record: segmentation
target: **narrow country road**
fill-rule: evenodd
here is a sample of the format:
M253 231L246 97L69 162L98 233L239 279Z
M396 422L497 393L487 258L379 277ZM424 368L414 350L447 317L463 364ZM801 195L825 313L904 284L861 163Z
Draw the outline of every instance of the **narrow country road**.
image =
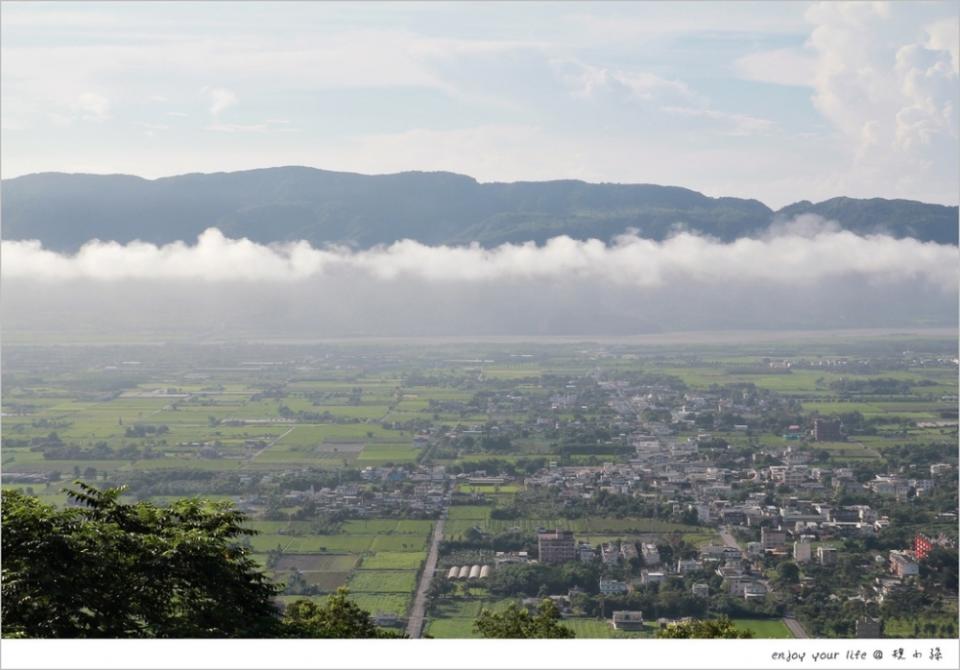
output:
M439 544L442 539L447 512L445 508L435 525L427 558L409 617L406 631L409 638L421 638L428 590L433 578L438 560L439 550Z
M783 618L783 621L795 638L807 639L809 636L798 620L788 616Z
M248 459L251 461L253 461L265 451L276 444L281 440L292 432L297 426L292 426L285 432L280 435L265 446L259 450Z

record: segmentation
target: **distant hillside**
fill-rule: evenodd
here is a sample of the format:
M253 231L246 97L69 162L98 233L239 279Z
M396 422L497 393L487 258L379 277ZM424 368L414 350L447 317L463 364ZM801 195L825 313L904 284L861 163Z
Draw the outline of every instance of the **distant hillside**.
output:
M760 233L773 222L808 212L838 221L844 228L862 233L877 232L953 244L958 243L958 208L901 200L835 198L821 203L799 202L775 213L759 201L734 198L711 198L686 188L650 185L591 184L575 180L483 184L458 174L413 172L372 176L296 167L282 167L230 173L194 174L151 180L131 176L42 173L2 181L2 238L7 239L40 239L47 248L70 252L92 238L125 242L137 239L157 243L194 239L204 229L215 225L229 236L268 242L305 239L315 244L339 242L366 247L410 237L428 244L478 242L485 246L530 240L541 242L558 235L608 240L632 227L647 238L662 239L681 227L727 240Z

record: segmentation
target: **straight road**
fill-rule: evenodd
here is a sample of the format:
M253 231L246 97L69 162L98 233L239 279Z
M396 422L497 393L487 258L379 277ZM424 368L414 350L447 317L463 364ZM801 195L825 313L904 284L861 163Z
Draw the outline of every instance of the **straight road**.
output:
M276 444L285 437L295 430L295 426L293 426L262 448L252 455L249 460L255 460L259 456L265 451Z
M809 636L798 620L789 616L783 618L783 621L795 638L807 639Z
M723 527L719 529L719 533L725 546L736 549L741 552L741 556L744 555L742 549L730 531L729 527Z
M447 512L445 508L435 525L427 558L409 617L406 631L409 638L421 638L428 590L433 578L438 560L440 542L442 538Z

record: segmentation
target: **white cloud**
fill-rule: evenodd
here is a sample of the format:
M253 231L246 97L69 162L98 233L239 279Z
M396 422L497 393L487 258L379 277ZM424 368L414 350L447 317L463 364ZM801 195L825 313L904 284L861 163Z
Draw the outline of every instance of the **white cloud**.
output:
M938 20L926 26L926 31L929 37L926 47L932 50L942 50L950 53L953 67L955 73L960 72L960 22L955 17Z
M139 242L126 244L92 241L71 257L43 249L38 241L6 241L2 248L2 274L4 278L65 281L88 279L103 281L145 280L256 281L290 282L354 273L382 280L409 278L430 282L480 282L575 279L585 279L650 289L676 282L692 281L710 285L768 283L779 285L812 284L848 277L862 277L880 283L921 280L950 293L958 289L957 247L880 235L860 236L829 226L817 218L803 217L796 226L785 226L761 239L743 238L728 244L685 232L659 243L630 233L619 237L610 246L597 239L580 241L563 236L551 239L541 247L533 243L505 244L495 248L431 246L408 240L360 251L339 247L317 249L304 242L263 245L244 239L227 239L218 229L209 229L191 246L178 242L162 246Z
M110 101L104 96L91 92L85 92L76 99L73 106L81 115L84 120L91 120L102 121L110 118Z
M599 67L575 60L565 59L556 59L550 62L560 79L575 97L590 98L604 92L622 93L629 97L645 101L667 97L676 99L691 100L699 98L683 81L661 77L651 72L637 71L628 71L623 69Z
M209 100L209 113L215 117L219 116L223 111L237 103L238 99L235 93L229 89L217 87L213 88L207 88L205 87L203 91Z
M204 127L208 130L216 132L229 133L251 133L280 132L297 132L298 129L288 127L289 121L268 120L262 123L243 124L229 123L214 123Z
M768 119L741 114L724 112L712 109L689 107L666 106L661 109L666 112L676 115L707 119L720 122L731 127L727 134L738 136L752 135L769 133L775 126L774 122Z
M932 8L921 5L866 3L819 3L808 9L807 18L814 26L808 44L816 55L813 104L839 133L849 159L837 172L836 186L852 195L876 193L877 184L885 184L888 197L907 197L955 202L958 176L957 95L959 82L953 54L948 47L949 31L940 23L931 23L927 12Z
M680 184L715 195L758 197L771 205L838 195L904 197L951 203L957 200L957 25L955 5L932 3L808 6L803 4L619 3L612 5L565 5L560 11L471 5L392 7L382 13L301 4L284 12L205 13L186 5L153 11L113 8L58 17L25 4L4 10L2 71L4 176L65 167L80 157L104 170L150 175L294 163L376 172L410 169L453 169L487 180L562 178ZM811 87L824 123L816 126L807 109L782 110L781 91L754 86L734 104L714 92L717 108L697 90L706 78L717 92L731 69L745 79ZM127 145L121 129L157 118L145 106L202 121L177 124L178 136L149 145L149 157ZM257 142L266 118L289 115L304 130L298 142ZM731 63L727 54L742 54L742 44L798 43L810 35L807 45L752 54ZM725 135L765 135L769 141L740 143L733 159ZM109 116L117 122L100 124L89 133L68 133L61 129ZM226 87L219 101L204 93L198 110L196 94L204 85ZM663 107L687 110L677 124L656 113ZM78 101L89 92L109 103L80 109ZM260 116L234 118L238 98ZM224 142L225 133L247 133L251 141ZM322 120L332 110L343 111L334 124ZM37 141L41 133L57 134L56 142ZM144 105L160 92L170 100ZM382 104L391 114L369 113Z
M748 54L736 60L734 66L738 75L747 80L793 86L803 86L808 87L813 85L816 66L816 60L812 54L802 48L784 48Z

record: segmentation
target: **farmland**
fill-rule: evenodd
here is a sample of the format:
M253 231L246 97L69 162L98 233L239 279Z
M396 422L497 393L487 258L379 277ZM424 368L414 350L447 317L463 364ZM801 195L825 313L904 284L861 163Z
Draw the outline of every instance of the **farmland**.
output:
M832 581L839 593L862 593L886 573L885 552L902 546L917 532L955 537L957 386L954 339L880 336L718 344L606 342L438 342L427 348L410 343L251 343L40 346L21 342L3 349L3 487L26 490L48 504L67 505L65 489L77 478L101 487L124 486L122 501L147 500L159 506L187 496L230 502L243 511L254 534L240 540L268 575L283 586L282 604L301 597L321 601L340 587L371 613L409 617L436 519L446 518L437 571L426 606L424 633L434 637L473 637L478 613L551 596L564 605L564 621L580 637L650 637L656 620L733 611L736 624L760 637L788 636L779 618L792 596L773 580L788 551L743 560L755 583L771 589L759 602L741 603L702 554L723 544L721 525L732 525L743 552L760 538L757 524L779 526L784 510L818 526L816 505L868 507L878 522L869 539L840 534L832 520L812 531L811 548L829 547L871 569L828 573L803 565L801 577ZM537 563L539 531L570 530L582 555L560 567ZM949 601L918 605L914 615L891 617L890 634L905 634L951 614ZM649 624L638 634L613 630L610 621L613 610L642 610ZM833 615L813 608L800 613L819 636L845 635L849 629L824 623ZM490 566L488 578L445 580L451 566ZM635 556L640 545L655 546L665 560L649 565ZM622 581L626 592L600 597L599 578ZM817 441L812 428L817 421L837 422L840 431ZM889 498L866 487L877 477L894 480ZM799 480L775 480L777 468L797 468ZM696 562L690 575L675 570L680 559ZM707 587L706 596L691 596L695 584ZM785 523L791 542L801 536ZM623 554L601 559L601 550Z

